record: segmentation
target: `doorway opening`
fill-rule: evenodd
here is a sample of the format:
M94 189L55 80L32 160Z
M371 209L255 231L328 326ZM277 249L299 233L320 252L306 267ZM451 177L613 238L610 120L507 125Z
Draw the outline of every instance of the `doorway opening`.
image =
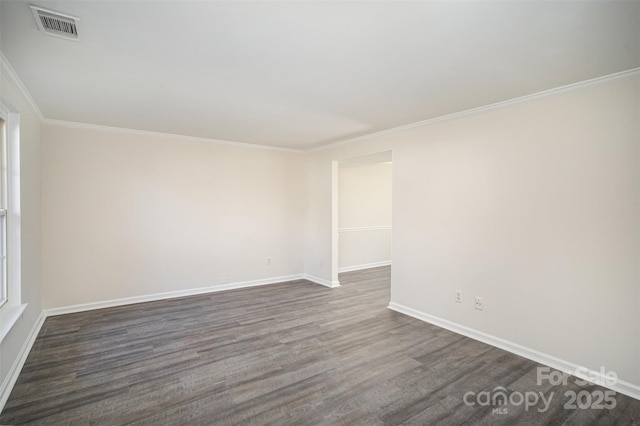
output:
M391 245L392 233L392 151L385 151L378 153L336 161L333 165L333 183L332 188L333 212L332 228L333 232L332 269L332 282L339 282L339 273L392 265L392 249Z

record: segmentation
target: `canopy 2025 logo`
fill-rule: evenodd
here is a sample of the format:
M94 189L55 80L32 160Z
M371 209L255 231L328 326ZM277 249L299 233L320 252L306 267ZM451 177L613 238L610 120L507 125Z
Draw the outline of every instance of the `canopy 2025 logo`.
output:
M583 367L578 368L573 374L566 373L554 370L552 371L550 367L537 367L537 384L540 386L547 382L553 386L562 385L566 386L569 382L569 379L573 377L575 384L579 386L586 386L592 384L608 387L614 386L618 380L617 373L608 371L602 366L599 371L590 371ZM612 409L616 407L617 402L615 398L616 392L612 390L602 390L598 389L590 391L585 389L577 391L573 390L568 390L564 392L565 400L564 408L573 410L578 409Z
M498 386L491 391L466 392L463 397L465 405L472 406L493 407L492 414L509 414L509 407L523 406L525 411L535 408L539 412L546 412L550 407L556 391L547 392L538 390L518 391L510 392L502 386ZM580 367L572 374L553 370L549 367L537 367L536 385L541 386L548 384L552 386L568 386L570 378L577 385L581 387L593 384L609 387L615 386L618 379L616 373L606 371L603 367L597 372ZM563 393L565 399L564 408L569 410L584 409L612 409L616 407L615 391L596 389L590 391L586 389L578 390L569 389Z

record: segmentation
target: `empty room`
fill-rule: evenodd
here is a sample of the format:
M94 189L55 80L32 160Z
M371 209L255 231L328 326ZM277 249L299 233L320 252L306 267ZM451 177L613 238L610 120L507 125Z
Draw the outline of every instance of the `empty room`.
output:
M264 425L640 424L640 1L268 1L0 0L0 425Z

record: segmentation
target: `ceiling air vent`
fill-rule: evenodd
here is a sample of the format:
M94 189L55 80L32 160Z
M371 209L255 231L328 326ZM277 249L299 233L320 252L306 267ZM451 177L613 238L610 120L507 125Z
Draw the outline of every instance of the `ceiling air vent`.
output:
M32 5L30 7L36 20L39 30L47 34L73 40L79 40L80 24L78 18L68 15L56 12Z

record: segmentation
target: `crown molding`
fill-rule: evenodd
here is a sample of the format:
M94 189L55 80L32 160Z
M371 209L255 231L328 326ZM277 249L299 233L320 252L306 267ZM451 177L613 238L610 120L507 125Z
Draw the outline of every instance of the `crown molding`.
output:
M407 130L474 115L534 101L545 98L561 95L581 89L627 80L640 76L640 67L624 71L579 82L511 99L442 116L416 122L401 126L363 135L324 145L306 150L305 152L313 152L335 147L353 142L359 141L392 134Z
M130 134L155 137L174 138L185 140L218 144L239 147L296 153L302 153L305 151L298 149L286 148L255 144L200 137L149 131L90 124L45 118L39 107L26 87L10 63L0 50L0 71L8 80L23 96L42 124L49 125L55 125L64 127L116 132Z
M44 116L32 96L7 59L0 50L0 72L7 78L10 83L20 91L30 107L42 123L45 119Z
M247 143L208 138L167 133L116 127L75 122L51 119L44 119L42 124L48 125L79 129L84 129L111 132L160 138L168 138L179 139L187 141L198 142L213 143L221 145L233 146L237 147L266 150L296 153L300 154L305 152L303 150Z
M354 142L397 133L403 131L478 114L538 100L549 97L561 95L577 90L630 79L640 76L640 67L563 86L515 98L442 116L424 120L347 139L308 149L295 149L216 139L133 129L58 120L45 118L32 96L3 53L0 50L0 71L22 94L29 105L43 124L59 126L71 128L88 129L154 137L175 138L190 141L212 143L230 146L295 153L315 152Z

